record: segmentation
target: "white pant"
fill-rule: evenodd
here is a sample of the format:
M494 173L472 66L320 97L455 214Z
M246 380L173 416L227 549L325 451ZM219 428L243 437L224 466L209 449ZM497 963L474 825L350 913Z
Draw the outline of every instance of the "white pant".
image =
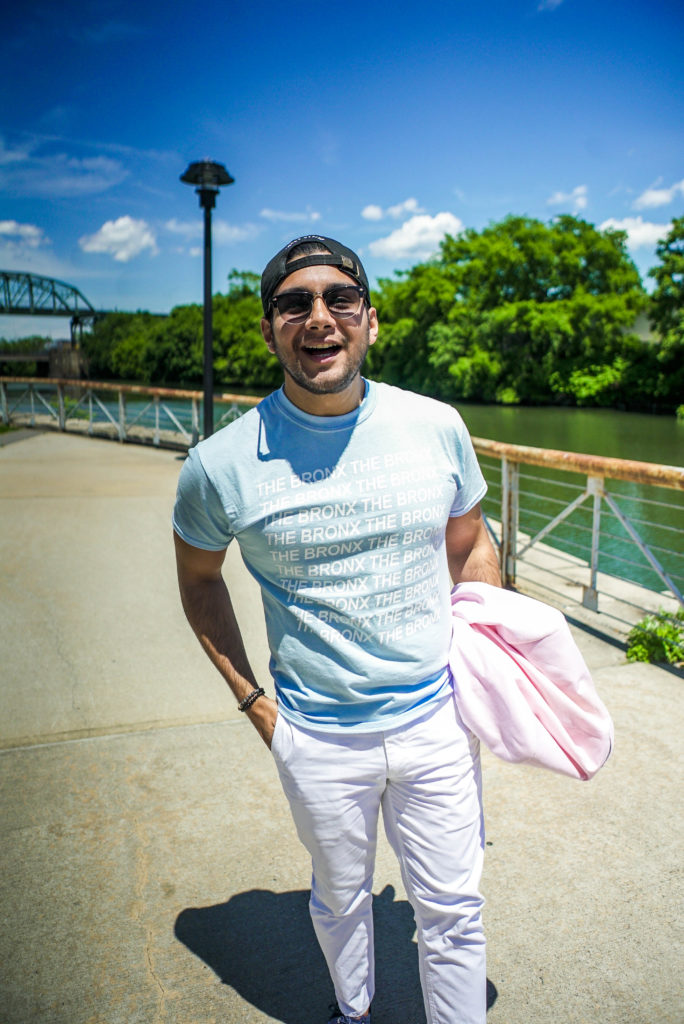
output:
M460 720L452 698L409 725L370 734L329 734L305 730L278 716L271 746L300 839L312 856L313 873L310 909L316 934L328 964L340 1009L348 1015L364 1014L374 994L372 886L380 806L387 836L399 860L404 885L416 918L421 980L428 1024L484 1024L486 1017L485 942L481 918L483 900L478 890L482 866L484 842L478 743Z

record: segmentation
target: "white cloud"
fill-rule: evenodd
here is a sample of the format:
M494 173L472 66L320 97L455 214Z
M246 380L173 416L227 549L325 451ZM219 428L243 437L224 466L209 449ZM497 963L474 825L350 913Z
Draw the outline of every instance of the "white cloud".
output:
M7 219L0 221L0 267L9 270L24 270L51 276L60 276L54 269L55 259L50 247L50 240L44 233L43 229L35 225Z
M260 229L257 225L252 224L248 224L241 226L232 225L225 221L218 219L213 223L213 238L217 244L231 244L253 238L259 233Z
M684 179L667 188L656 187L659 183L646 189L633 203L633 208L638 210L655 208L669 204L679 195L684 196Z
M655 246L670 230L671 224L658 224L650 222L645 222L641 216L629 217L619 220L612 217L599 225L600 230L612 229L626 232L628 237L627 244L630 249Z
M368 248L373 256L390 259L402 259L406 258L425 259L437 252L440 243L446 234L456 236L463 230L463 223L450 212L441 212L433 217L426 215L417 215L412 217L389 235L371 243Z
M260 216L273 222L315 222L321 219L321 213L308 209L304 212L290 212L274 210L269 208L265 208L260 211Z
M0 147L0 186L10 194L26 196L56 197L90 195L105 191L123 181L129 173L120 161L106 156L79 158L60 153L47 156L34 156L27 150L10 150Z
M79 282L79 288L86 275L82 267L74 268L71 264L56 257L47 238L42 236L40 244L32 245L19 237L0 234L0 268L17 272L29 272L64 281ZM0 326L0 335L6 334L6 323L4 317ZM26 323L24 318L24 328Z
M30 150L27 146L22 149L10 149L5 145L4 138L0 135L0 166L18 162L23 162L29 157Z
M172 233L181 235L188 240L195 238L200 237L203 229L202 221L199 219L191 221L178 221L175 217L166 222L164 226L166 230Z
M586 208L588 200L588 190L586 185L581 185L576 187L569 193L558 191L547 199L547 205L554 206L559 206L569 204L573 207L573 212L577 212Z
M405 215L412 214L412 215L424 213L426 211L419 206L418 202L415 198L411 197L401 202L391 206L384 210L381 206L374 204L367 205L361 212L362 217L369 220L376 221L388 216L394 219L398 219Z
M259 225L249 224L241 226L232 225L218 217L212 224L212 240L217 244L231 244L255 237L260 231ZM175 217L164 224L165 229L170 232L181 236L188 242L203 237L203 220L199 219L191 221L179 221ZM196 254L191 251L191 255Z
M541 0L537 7L537 11L554 10L562 4L563 0Z
M366 219L374 221L380 220L383 218L384 214L382 207L374 204L368 204L361 212L361 216Z
M392 218L397 219L406 213L415 214L420 214L426 211L419 206L415 198L411 197L398 204L389 207L387 212Z
M31 224L23 224L13 220L0 221L0 234L10 245L27 246L30 248L35 248L49 242L41 228Z
M112 221L107 221L95 234L83 236L78 240L83 252L108 253L118 262L127 262L148 248L152 254L157 254L156 239L154 233L148 224L143 220L138 220L126 215Z
M42 228L34 224L20 222L13 219L0 220L0 267L10 271L24 271L68 281L81 279L86 275L81 267L77 268L54 255L51 241ZM6 324L3 319L0 333L6 333Z

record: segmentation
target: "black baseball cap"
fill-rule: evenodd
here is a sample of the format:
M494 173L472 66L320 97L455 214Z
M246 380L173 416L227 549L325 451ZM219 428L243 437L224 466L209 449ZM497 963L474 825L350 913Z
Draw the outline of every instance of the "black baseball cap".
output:
M261 296L264 314L268 316L271 299L281 281L294 272L309 266L326 265L335 266L359 282L365 289L367 298L369 298L369 285L365 271L357 254L350 249L334 239L317 235L306 235L294 239L281 249L268 263L261 277ZM305 242L317 242L329 252L313 253L298 257L288 262L288 256L292 249Z

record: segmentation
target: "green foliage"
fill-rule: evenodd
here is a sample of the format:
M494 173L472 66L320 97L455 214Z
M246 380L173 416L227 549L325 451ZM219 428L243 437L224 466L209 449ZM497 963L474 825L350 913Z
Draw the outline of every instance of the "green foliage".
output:
M168 317L158 323L148 338L142 355L143 369L143 380L147 383L169 385L173 383L198 384L202 381L203 319L201 306L196 304L175 307Z
M447 400L534 404L549 403L648 409L675 409L684 399L684 217L674 221L668 236L657 248L660 265L651 272L657 285L650 301L626 249L626 233L612 230L601 231L582 219L565 215L548 222L513 215L480 231L468 229L456 238L446 236L437 257L380 281L371 298L378 311L381 332L367 359L369 376ZM167 318L157 318L145 313L107 315L82 342L91 378L120 379L152 384L199 386L203 373L203 316L200 304L176 306ZM235 270L228 275L228 291L213 298L214 377L217 388L269 389L282 380L280 367L265 345L258 325L262 315L258 274ZM631 331L638 313L647 307L660 336L656 342L642 340Z
M21 339L13 340L9 340L5 338L0 338L0 353L6 352L13 353L22 353L43 352L52 342L52 338L46 336L36 335L32 335Z
M216 383L251 388L266 388L278 386L282 378L278 362L266 347L260 328L260 321L263 314L260 297L260 277L256 274L234 270L228 275L229 289L227 295L214 295L213 316L214 344L215 359L214 364Z
M662 662L678 665L684 663L684 609L680 608L674 615L660 609L658 613L645 616L628 634L627 661L654 662Z
M600 231L584 220L565 215L547 224L525 217L510 217L479 232L469 229L457 238L445 237L439 258L380 282L376 303L381 326L380 338L373 351L371 368L385 379L450 400L496 401L533 403L626 404L630 355L643 356L633 348L642 344L628 332L646 299L636 267L628 257L624 232ZM652 405L654 390L649 391L647 402ZM652 367L650 377L658 376L657 367Z
M43 351L53 342L50 337L38 335L32 335L25 338L14 340L0 338L0 375L11 376L35 376L37 372L37 363L33 361L19 362L2 361L2 353L26 354Z
M92 332L83 336L81 343L81 350L86 360L90 376L95 379L102 378L115 378L146 382L141 363L141 356L155 325L160 319L145 313L110 313L96 321Z
M79 405L79 401L67 395L63 397L65 416L66 420L71 418L75 419L88 420L89 416L88 410ZM59 404L57 400L52 400L49 404L57 413L59 409Z
M143 313L129 314L121 313L109 314L97 322L92 333L83 340L83 350L87 359L91 378L119 379L159 385L200 385L203 377L203 312L200 304L176 306L167 317L162 318ZM213 296L213 338L215 387L236 386L244 388L265 388L277 386L281 378L278 362L266 348L259 325L262 313L259 292L260 275L234 270L228 276L228 293Z
M656 253L660 263L648 273L656 280L656 287L651 298L650 316L653 324L664 338L669 335L684 343L684 216L673 220L671 228L666 237L657 244Z

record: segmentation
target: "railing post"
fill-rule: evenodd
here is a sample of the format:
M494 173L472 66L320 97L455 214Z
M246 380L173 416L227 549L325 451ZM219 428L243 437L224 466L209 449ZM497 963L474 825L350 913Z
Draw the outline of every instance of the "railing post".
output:
M29 383L30 409L30 426L33 427L35 426L35 408L34 389L34 385Z
M118 425L119 441L124 442L126 434L125 429L125 395L122 389L119 389L118 394L118 400L119 420Z
M93 395L92 388L88 388L88 397L89 419L88 432L89 436L93 436L94 431L93 416Z
M153 398L154 403L155 423L153 442L155 446L160 446L160 400L158 395L154 395Z
M500 555L501 563L500 567L504 586L514 586L516 576L516 558L519 509L519 467L517 463L510 462L507 457L503 455L501 463L502 483L501 512L501 550Z
M593 495L593 506L590 569L590 580L589 585L582 588L582 605L592 611L598 611L598 595L597 580L600 538L601 499L603 494L603 486L604 482L602 477L589 476L587 480L587 493Z
M2 413L2 423L9 426L9 410L7 396L7 387L6 382L2 381L0 384L0 397Z
M60 431L65 431L66 427L64 386L60 383L57 384L58 406L58 422Z
M196 446L199 440L199 404L197 398L193 397L192 400L192 446Z

